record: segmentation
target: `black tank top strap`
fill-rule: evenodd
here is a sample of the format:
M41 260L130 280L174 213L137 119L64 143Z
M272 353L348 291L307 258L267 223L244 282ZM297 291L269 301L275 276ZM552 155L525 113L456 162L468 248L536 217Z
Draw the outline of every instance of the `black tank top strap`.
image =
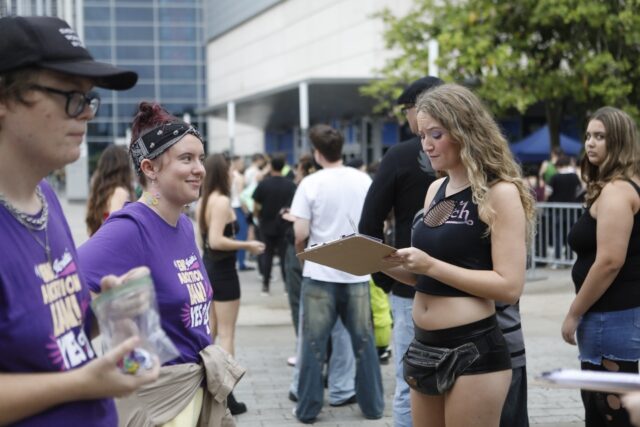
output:
M637 184L632 180L627 178L626 181L627 181L634 187L640 197L640 186Z
M438 189L431 202L429 206L429 209L442 200L446 197L446 189L449 181L449 177L447 176L442 183Z

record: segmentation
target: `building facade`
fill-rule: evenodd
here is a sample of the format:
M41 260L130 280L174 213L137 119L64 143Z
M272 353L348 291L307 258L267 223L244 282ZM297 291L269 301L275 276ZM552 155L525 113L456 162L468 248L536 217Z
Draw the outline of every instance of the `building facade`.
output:
M346 138L345 151L347 157L360 157L367 162L379 159L385 147L396 143L399 138L398 128L394 121L372 115L373 100L361 95L360 88L375 78L375 69L382 66L389 53L384 46L382 21L372 15L388 6L395 14L407 12L412 0L375 0L364 2L355 0L207 0L207 107L202 111L209 116L208 137L211 151L229 150L239 155L247 155L257 151L285 152L291 161L308 149L305 136L309 127L320 122L328 123L342 130Z
M87 197L89 177L102 150L109 144L128 144L130 137L130 124L139 102L145 100L154 100L161 103L171 114L186 118L204 131L206 125L195 112L205 106L205 77L203 0L1 0L4 10L0 9L0 14L31 15L55 15L67 20L78 33L96 60L107 62L139 72L138 85L127 91L98 90L102 101L100 109L94 120L89 123L85 148L81 157L77 162L67 168L67 194L70 199L83 199Z

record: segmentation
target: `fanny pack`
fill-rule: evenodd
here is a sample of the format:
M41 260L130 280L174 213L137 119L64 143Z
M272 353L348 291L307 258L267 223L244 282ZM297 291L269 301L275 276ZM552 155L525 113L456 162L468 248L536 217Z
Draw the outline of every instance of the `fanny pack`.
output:
M441 395L452 387L456 380L480 355L478 348L474 342L469 342L455 348L443 348L426 345L414 339L403 357L403 371L404 379L410 387L422 393L430 395Z

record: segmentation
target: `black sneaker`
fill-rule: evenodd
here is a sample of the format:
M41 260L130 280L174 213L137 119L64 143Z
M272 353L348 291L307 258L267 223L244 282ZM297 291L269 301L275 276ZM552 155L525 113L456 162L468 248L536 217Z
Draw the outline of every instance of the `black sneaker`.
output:
M289 400L293 402L298 402L298 399L296 395L290 391L288 395Z
M340 403L335 404L331 403L330 402L330 406L335 407L340 407L345 406L356 403L357 401L355 394L348 399Z
M247 412L247 407L245 403L237 401L232 393L231 392L228 396L227 400L227 404L230 411L232 415L238 415Z

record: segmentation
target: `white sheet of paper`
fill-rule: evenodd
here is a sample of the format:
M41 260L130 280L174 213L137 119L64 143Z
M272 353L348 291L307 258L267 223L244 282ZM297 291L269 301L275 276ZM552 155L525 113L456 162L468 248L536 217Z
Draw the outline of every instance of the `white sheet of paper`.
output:
M631 391L640 391L640 375L636 374L611 372L591 371L587 371L571 369L559 369L542 373L536 378L559 387L572 388L619 393L625 393Z

